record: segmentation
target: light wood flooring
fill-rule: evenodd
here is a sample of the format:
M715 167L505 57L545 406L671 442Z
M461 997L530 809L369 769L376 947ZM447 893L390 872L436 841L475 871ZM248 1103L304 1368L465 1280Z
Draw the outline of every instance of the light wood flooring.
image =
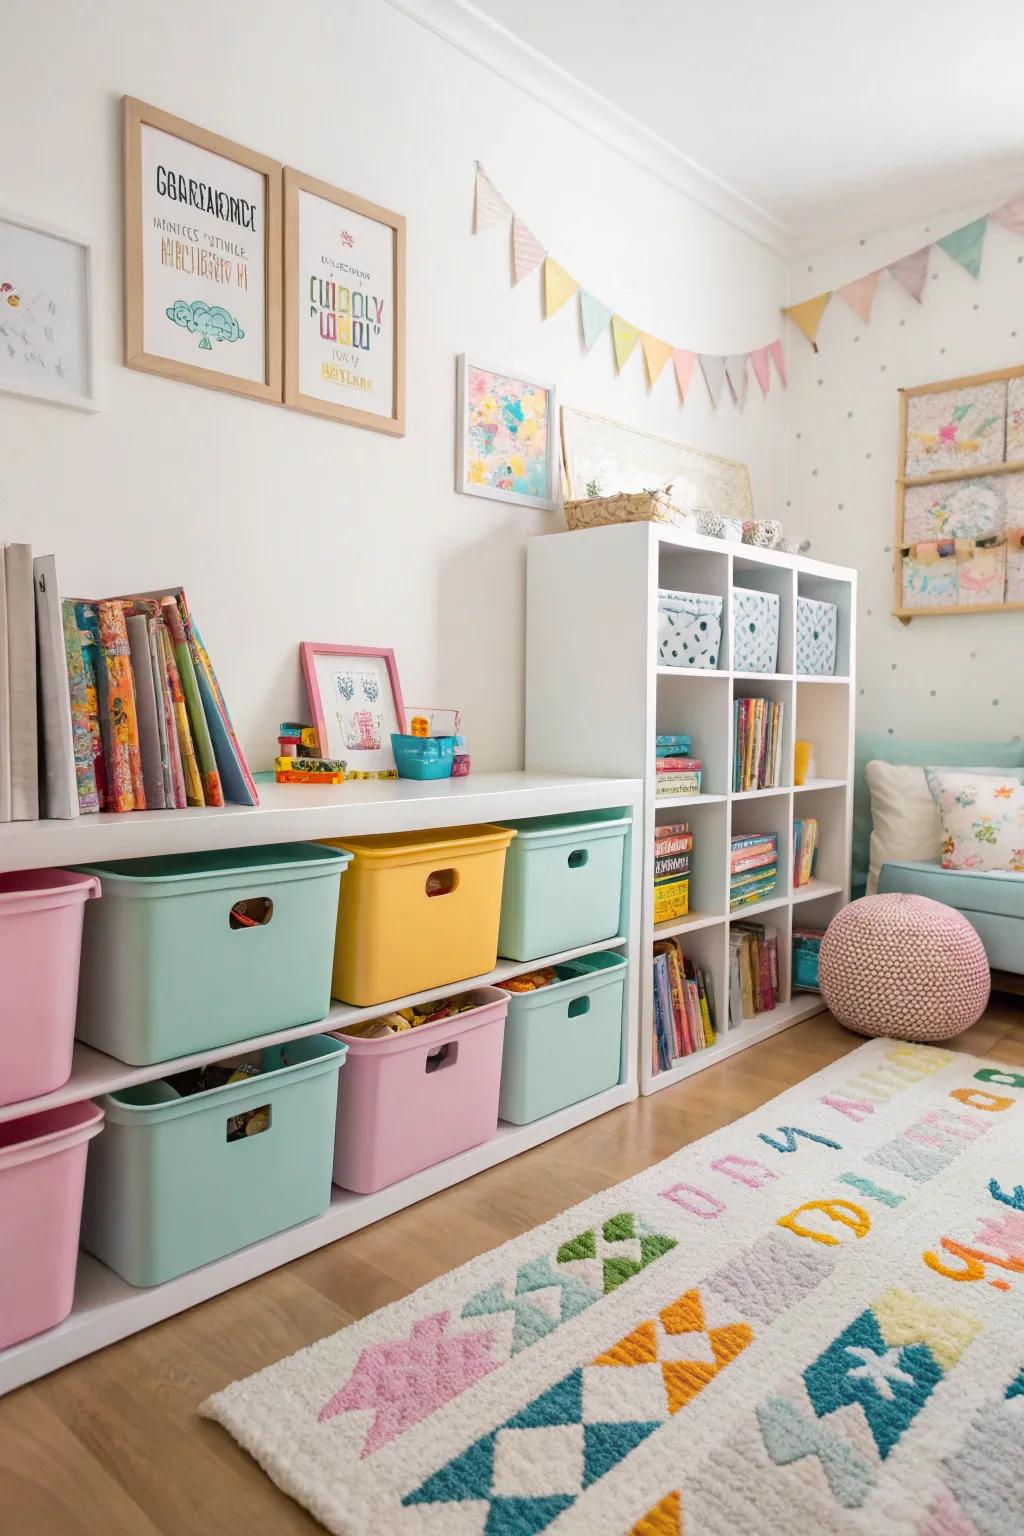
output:
M197 1418L196 1407L210 1393L326 1335L602 1189L631 1176L690 1142L735 1119L863 1043L823 1014L653 1096L627 1106L328 1247L96 1354L0 1400L0 1534L6 1536L312 1536L323 1528L283 1495L219 1427ZM1024 1001L996 996L983 1019L953 1046L1024 1068Z

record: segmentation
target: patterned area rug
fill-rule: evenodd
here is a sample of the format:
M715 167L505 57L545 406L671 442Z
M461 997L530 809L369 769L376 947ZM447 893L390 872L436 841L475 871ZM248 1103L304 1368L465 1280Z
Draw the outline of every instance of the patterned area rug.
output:
M339 1536L734 1536L738 1533L887 1536L1022 1536L1024 1521L1024 1075L965 1055L878 1039L724 1129L338 1333L213 1397L201 1411L222 1424L284 1490Z

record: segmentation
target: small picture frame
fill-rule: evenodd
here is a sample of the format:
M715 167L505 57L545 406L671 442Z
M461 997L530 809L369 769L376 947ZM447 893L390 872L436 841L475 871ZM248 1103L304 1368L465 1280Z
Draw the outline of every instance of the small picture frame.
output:
M457 433L455 489L460 492L547 511L558 509L559 460L555 387L475 363L464 354L458 357L457 388Z
M131 97L123 98L124 157L125 363L128 367L276 403L281 403L281 163Z
M300 651L309 702L318 735L321 756L348 761L347 777L394 777L396 771L391 739L392 733L406 734L406 718L394 652L388 649L302 641Z
M98 410L92 256L91 244L78 236L35 219L0 210L0 391L90 411Z
M287 166L284 171L284 403L292 408L396 436L405 435L405 278L406 224L405 217Z

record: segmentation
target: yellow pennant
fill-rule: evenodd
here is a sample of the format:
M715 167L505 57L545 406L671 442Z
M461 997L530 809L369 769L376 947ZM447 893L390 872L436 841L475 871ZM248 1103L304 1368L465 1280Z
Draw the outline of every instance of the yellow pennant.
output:
M828 291L817 296L787 308L783 311L798 326L817 352L816 336L823 315L832 293Z
M549 318L561 308L579 289L579 285L566 270L551 258L546 256L544 264L545 317Z
M617 371L621 371L636 347L640 334L638 328L632 325L617 315L612 315L611 326Z
M641 333L641 343L647 371L649 386L653 387L667 361L672 355L672 346L646 333Z

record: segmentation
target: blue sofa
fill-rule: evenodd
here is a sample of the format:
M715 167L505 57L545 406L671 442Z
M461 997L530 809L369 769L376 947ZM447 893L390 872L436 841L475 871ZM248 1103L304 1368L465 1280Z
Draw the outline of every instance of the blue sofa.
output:
M879 874L878 893L899 892L925 896L961 911L981 937L992 969L1024 975L1024 876L1007 872L973 872L944 870L937 861L886 862ZM864 771L869 760L925 766L937 763L952 766L1024 769L1024 742L996 743L902 740L890 736L858 735L855 746L852 893L855 898L865 893L871 825L870 797Z

